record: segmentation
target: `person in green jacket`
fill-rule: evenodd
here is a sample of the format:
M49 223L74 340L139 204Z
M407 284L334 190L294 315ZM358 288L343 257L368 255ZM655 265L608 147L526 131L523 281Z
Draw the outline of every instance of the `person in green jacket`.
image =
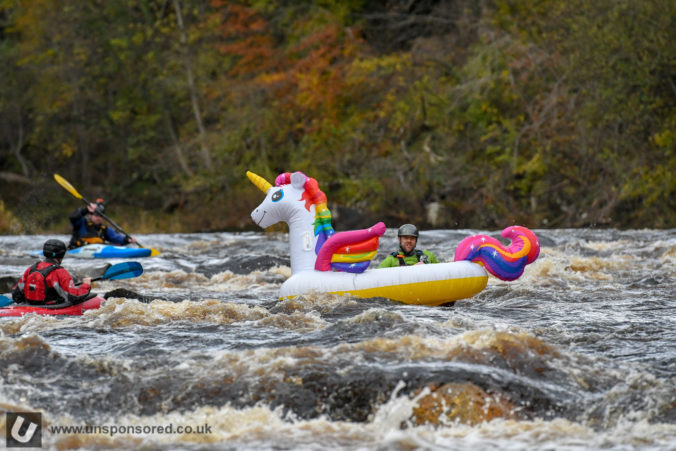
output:
M379 268L383 268L401 266L406 266L431 263L439 263L438 259L432 252L425 250L415 250L419 234L418 230L413 224L403 224L398 231L398 239L400 247L398 251L391 254L380 263Z

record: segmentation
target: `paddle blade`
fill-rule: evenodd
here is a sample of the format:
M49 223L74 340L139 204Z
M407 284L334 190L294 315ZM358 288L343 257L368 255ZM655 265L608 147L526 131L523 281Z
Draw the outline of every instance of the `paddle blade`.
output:
M0 295L0 307L4 307L8 306L13 303L13 300L10 298L3 295Z
M140 276L143 272L143 269L140 263L136 262L125 262L116 264L109 267L100 279L105 280L118 280L132 278Z
M70 192L73 196L79 199L83 199L82 195L66 180L58 174L54 174L54 178L56 181L58 183L65 189Z

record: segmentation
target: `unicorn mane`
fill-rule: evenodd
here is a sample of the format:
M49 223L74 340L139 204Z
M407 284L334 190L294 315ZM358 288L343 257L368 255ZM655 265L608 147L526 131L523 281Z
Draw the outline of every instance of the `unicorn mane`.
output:
M314 234L317 238L317 242L315 248L315 254L318 254L323 245L335 232L332 226L331 219L331 213L327 206L327 200L326 196L320 189L318 183L314 178L306 176L306 181L304 187L304 191L301 199L305 201L305 207L309 212L311 205L315 206ZM278 175L275 180L275 186L279 186L286 185L291 183L291 172L286 172Z

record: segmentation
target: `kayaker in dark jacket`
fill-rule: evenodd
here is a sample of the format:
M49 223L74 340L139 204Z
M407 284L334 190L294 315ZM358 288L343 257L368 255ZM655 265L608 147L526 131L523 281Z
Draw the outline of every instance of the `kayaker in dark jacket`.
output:
M71 304L78 304L90 298L91 278L84 278L80 286L76 287L72 277L67 270L60 266L66 251L66 244L59 240L51 239L46 241L43 247L43 254L46 258L30 267L26 270L12 290L12 298L17 303L28 303L32 305L40 305L59 304L67 302Z
M419 264L435 263L439 263L438 259L432 252L425 250L415 250L419 234L418 230L413 224L403 224L398 231L398 239L400 247L398 251L393 253L380 263L379 268L383 268L401 266L407 266Z
M121 245L137 242L134 238L121 234L104 224L104 220L101 215L105 213L105 207L102 199L98 199L96 203L91 203L86 207L79 208L72 213L69 217L72 227L72 235L69 245L69 249L77 248L88 244L111 243Z

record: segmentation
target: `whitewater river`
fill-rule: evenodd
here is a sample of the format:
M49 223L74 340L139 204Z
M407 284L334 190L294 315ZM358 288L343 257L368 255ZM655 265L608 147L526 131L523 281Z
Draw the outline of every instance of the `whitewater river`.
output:
M139 259L146 271L140 278L94 283L94 291L131 290L139 299L111 296L102 308L79 317L0 318L0 407L6 412L29 411L43 414L42 447L58 449L289 449L400 450L423 449L665 449L676 449L676 230L579 230L536 230L542 246L540 257L518 281L506 283L492 277L483 293L449 307L410 306L381 299L363 299L317 294L285 301L275 299L280 285L290 275L287 234L245 233L182 234L137 236L141 242L162 252L159 257ZM28 255L51 236L4 236L0 238L0 292L8 293L7 284L36 259ZM421 233L421 245L448 262L461 238L479 232L500 238L497 231L439 230ZM63 266L83 276L104 267L104 262L66 259ZM376 263L394 249L395 231L390 229L382 240ZM59 426L90 426L85 429L54 432ZM6 415L2 415L0 433L5 436ZM175 433L179 427L194 433Z

